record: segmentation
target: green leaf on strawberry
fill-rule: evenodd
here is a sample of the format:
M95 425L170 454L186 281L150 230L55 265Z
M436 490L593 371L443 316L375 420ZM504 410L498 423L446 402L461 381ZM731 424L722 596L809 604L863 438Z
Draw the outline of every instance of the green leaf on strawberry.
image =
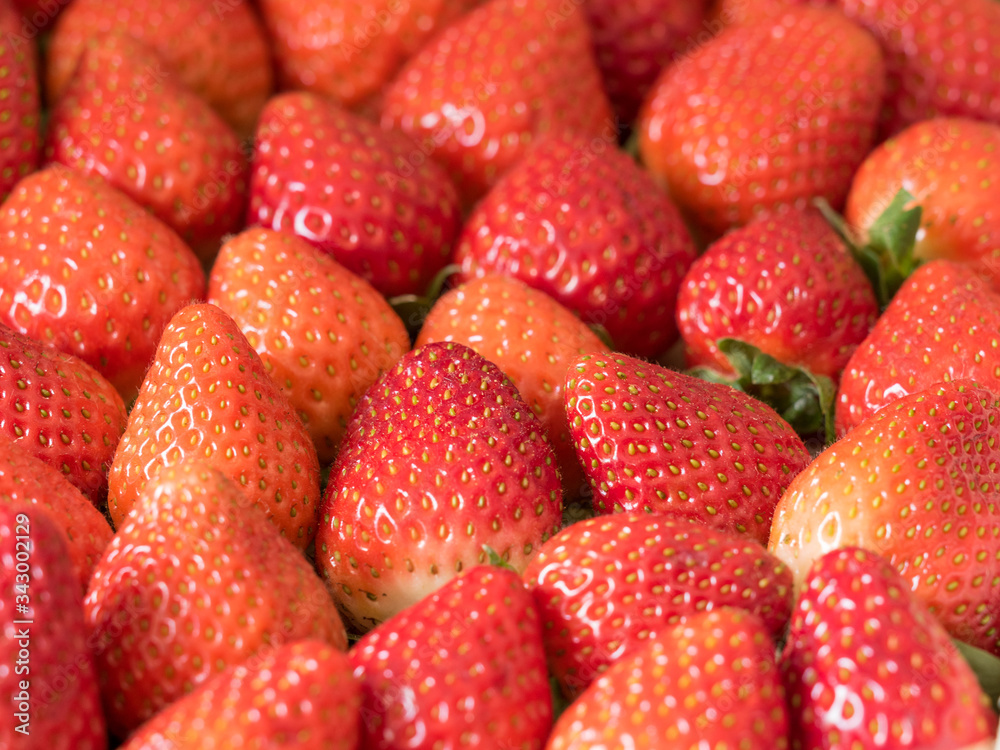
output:
M986 651L954 638L953 643L973 671L983 691L989 698L994 711L998 711L998 704L1000 704L1000 658Z

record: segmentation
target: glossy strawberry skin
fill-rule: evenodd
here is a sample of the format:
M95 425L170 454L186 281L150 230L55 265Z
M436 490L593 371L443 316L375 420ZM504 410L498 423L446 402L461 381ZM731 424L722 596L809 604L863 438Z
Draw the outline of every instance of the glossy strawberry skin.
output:
M154 360L130 414L109 475L109 513L116 526L121 526L150 481L164 466L175 466L189 458L202 458L238 484L249 499L261 507L279 530L293 544L303 550L315 537L319 492L319 467L315 449L305 429L286 397L268 375L264 365L234 321L215 305L190 305L176 314L165 330Z
M646 514L620 514L584 520L569 526L544 545L523 576L532 592L542 620L550 667L568 698L579 694L609 666L659 636L670 632L677 623L700 612L730 606L754 612L773 637L782 634L792 605L792 573L756 541L718 531L686 520Z
M122 194L95 178L88 178L56 164L24 178L0 209L0 321L17 331L82 359L115 385L127 403L134 397L164 327L177 309L204 294L205 276L195 255L175 233Z
M410 352L366 393L356 412L327 487L316 544L318 564L342 612L357 630L366 631L436 590L464 569L487 560L483 545L488 545L519 571L561 524L561 490L553 453L535 416L496 366L462 344L440 342Z
M1000 509L995 500L1000 484L996 445L1000 444L1000 397L968 381L956 381L896 400L825 451L793 481L776 508L768 547L791 568L800 585L811 563L829 551L844 546L860 546L884 556L912 587L915 594L954 636L986 650L1000 653L1000 636L996 615L1000 601Z
M698 253L677 209L644 171L615 147L614 139L592 141L574 137L548 140L534 148L476 207L463 229L455 257L465 279L491 274L512 276L545 293L581 317L585 323L604 325L617 349L641 356L656 357L676 339L674 304L682 278Z
M292 92L271 99L261 116L252 170L249 221L276 230L295 233L331 255L344 266L366 280L387 296L423 292L451 255L454 239L460 228L461 217L455 189L442 169L429 161L413 164L410 157L417 145L399 133L384 133L367 121L312 93Z
M419 603L402 612L363 637L349 653L357 677L362 681L364 732L363 746L369 750L471 746L541 750L552 723L552 705L539 618L529 595L515 572L499 568L477 565Z
M729 387L700 380L621 355L587 356L576 361L567 372L565 399L570 427L581 461L594 491L594 509L600 513L644 511L675 514L766 542L774 506L791 479L809 463L809 455L800 438L770 407Z
M4 200L20 179L38 168L41 148L39 117L40 108L38 75L36 60L37 51L34 41L23 36L21 31L22 23L15 4L7 0L0 4L0 90L0 190L0 201Z
M907 582L887 563L874 553L852 547L829 552L813 564L797 605L781 663L786 682L796 746L809 750L894 747L933 750L972 747L975 742L992 742L997 723L971 669L927 609L909 593Z
M163 469L145 488L133 512L122 524L95 571L84 605L109 724L117 736L123 736L218 672L241 663L278 643L313 637L346 651L346 633L331 599L303 556L273 528L263 513L226 477L200 460L190 460L178 466Z

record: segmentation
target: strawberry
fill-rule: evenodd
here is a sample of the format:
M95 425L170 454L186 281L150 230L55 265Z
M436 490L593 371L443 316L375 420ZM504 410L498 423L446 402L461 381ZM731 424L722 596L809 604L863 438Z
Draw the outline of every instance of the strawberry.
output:
M973 673L944 631L922 604L909 593L907 582L886 562L873 553L854 547L829 552L813 563L797 605L780 665L787 685L795 745L808 750L827 748L919 748L923 750L948 750L971 747L976 741L991 749L997 723Z
M175 466L188 458L199 457L237 483L250 501L261 507L283 536L302 550L314 539L319 495L319 467L314 446L287 398L267 374L266 368L235 322L214 305L190 305L177 313L164 331L159 348L131 412L109 475L109 514L118 528L139 500L148 482L164 467Z
M20 28L25 39L29 39L49 27L64 7L69 4L70 0L9 0L11 5L18 11L21 22Z
M265 646L246 663L229 669L205 682L190 694L180 699L138 729L123 746L121 750L151 750L155 748L261 748L307 747L328 750L359 750L360 687L346 655L320 641L304 640L269 648Z
M111 382L128 402L134 397L163 330L173 313L193 298L200 298L204 292L205 276L196 257L174 232L101 179L84 177L58 164L24 178L0 209L0 321L17 331L82 359Z
M210 275L208 300L231 316L260 356L270 377L280 386L305 425L323 463L332 462L355 407L365 391L411 347L405 326L386 301L367 283L303 240L266 229L250 229L225 243Z
M78 68L51 115L45 150L46 158L87 174L99 175L175 230L207 262L217 253L221 237L242 227L249 171L235 133L203 100L172 80L157 57L137 41L125 36L106 36L90 43L82 52Z
M198 0L74 0L59 17L48 46L47 89L50 100L55 101L64 93L89 42L101 34L112 33L127 34L150 46L180 83L205 100L241 135L249 134L273 86L273 76L265 33L253 10L245 1L227 0L205 3Z
M410 157L414 166L431 156L445 167L454 179L466 205L471 205L525 154L530 145L541 135L574 133L596 137L610 130L613 142L619 135L591 48L586 19L577 4L556 0L489 0L443 30L403 67L394 81L384 90L381 121L384 128L399 128L420 144Z
M583 486L584 478L569 431L563 399L563 392L566 369L577 356L589 352L608 353L608 349L597 336L569 311L547 296L514 279L500 276L487 276L457 287L440 298L424 322L416 341L417 346L439 341L456 341L470 347L498 366L511 381L542 424L555 451L565 492L570 496L578 496Z
M789 7L785 13L727 29L662 74L647 99L637 125L641 157L652 173L669 187L672 197L702 226L714 233L745 224L761 213L784 213L794 207L804 208L813 197L823 196L839 210L846 198L852 175L872 147L884 83L884 66L876 40L832 9Z
M791 567L799 585L813 561L835 548L857 546L875 551L886 558L952 634L980 648L1000 653L997 611L1000 606L1000 515L994 498L1000 490L997 445L1000 440L1000 397L968 381L955 381L898 399L865 421L815 459L791 484L775 510L769 548Z
M809 456L800 438L770 407L727 386L710 383L624 356L588 355L578 359L568 370L565 397L570 428L585 472L594 491L594 509L600 513L647 511L688 517L715 528L746 534L766 543L773 509L791 479L809 463Z
M4 200L18 181L38 167L40 152L39 117L40 105L35 43L21 35L21 20L16 7L10 0L1 0L0 5L0 103L0 201Z
M472 213L462 233L455 256L466 279L490 274L512 276L542 291L591 324L604 325L618 349L653 358L669 347L675 338L674 305L680 282L696 255L695 246L676 208L648 175L610 141L549 138L528 153L522 162L505 176Z
M516 569L522 570L541 544L560 528L561 492L554 456L536 417L496 366L462 344L442 342L426 345L403 356L398 365L373 385L359 404L327 487L316 546L317 562L342 612L357 630L367 630L435 591L465 568L487 561L483 546L488 545Z
M1 503L0 508L0 613L2 620L0 643L0 700L4 708L0 715L0 746L7 750L106 750L108 743L95 672L82 615L81 594L62 532L39 506Z
M363 747L369 750L425 750L462 747L542 749L552 723L552 697L548 680L539 618L529 595L514 571L478 565L443 586L440 590L397 615L363 637L349 653L356 675L362 682Z
M375 125L312 93L294 92L272 98L261 115L251 178L250 220L266 227L297 234L326 252L387 296L423 291L448 260L461 219L456 192L443 170L429 161L412 162L417 145L398 133L383 133Z
M86 621L91 630L103 700L110 726L117 736L124 735L214 675L278 645L303 638L315 638L346 651L346 633L330 597L304 557L272 527L265 516L235 484L201 460L189 460L178 466L164 468L145 488L131 515L125 519L96 569L85 602Z
M532 592L544 626L545 643L550 665L566 696L573 698L616 661L661 634L669 633L678 622L699 612L730 606L754 612L772 635L781 635L791 610L792 575L787 568L754 540L721 532L684 520L645 514L620 514L584 520L569 526L544 545L523 574Z
M547 750L647 750L711 748L715 750L788 750L789 719L780 675L775 665L773 644L764 625L752 614L728 608L700 613L616 663L583 694L559 719L547 744Z

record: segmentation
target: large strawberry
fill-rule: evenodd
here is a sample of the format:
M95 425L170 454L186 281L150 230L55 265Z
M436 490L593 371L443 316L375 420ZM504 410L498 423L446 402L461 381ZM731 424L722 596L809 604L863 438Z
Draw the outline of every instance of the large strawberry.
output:
M448 260L461 220L456 191L444 171L429 160L412 161L417 145L399 133L385 133L366 120L313 93L293 92L273 98L262 113L257 133L257 147L252 166L250 220L272 229L295 233L333 256L339 263L366 280L387 296L423 291Z
M489 0L442 31L402 68L395 81L386 88L382 105L382 125L387 128L398 128L411 135L419 145L410 157L414 167L432 157L446 167L458 185L465 203L470 206L525 154L529 146L542 135L576 132L584 136L604 136L614 143L619 135L592 51L586 18L577 5L559 0Z
M340 607L357 630L367 630L433 592L465 568L486 561L485 544L521 571L543 542L560 528L561 492L554 455L533 412L496 366L462 344L441 342L427 345L406 355L368 391L355 413L326 491L317 541L317 561Z
M0 208L0 321L24 334L76 356L103 374L129 402L137 391L164 327L179 307L204 294L205 276L195 255L172 230L99 178L88 178L57 164L23 179Z
M678 514L723 529L746 534L762 542L767 540L773 509L789 482L809 463L809 455L799 436L770 407L725 385L710 383L624 356L589 355L577 360L568 370L565 396L569 422L578 453L594 492L594 508L601 513L642 511Z
M575 696L622 656L642 646L642 642L668 632L681 620L698 612L730 606L755 612L772 635L780 636L791 610L792 578L790 571L756 541L718 531L696 523L661 516L620 514L581 521L569 526L544 545L523 575L534 595L541 617L550 666L567 696Z
M202 461L192 459L178 466L162 469L144 490L132 514L124 521L96 570L84 604L109 725L121 737L214 675L284 642L313 637L346 650L346 633L328 593L301 553L280 535L262 512L234 483Z
M614 141L574 138L548 139L527 154L521 164L511 170L473 211L462 233L455 257L466 278L491 274L512 276L544 292L581 317L587 323L604 325L617 349L652 358L670 346L676 336L675 301L681 280L696 255L695 247L677 209L649 176L623 153L617 151Z
M656 177L668 185L676 201L703 227L716 233L749 222L755 215L805 207L817 195L840 209L846 197L854 172L872 147L884 83L884 65L876 41L833 9L794 7L781 14L727 29L679 63L666 69L648 97L638 125L641 158Z
M251 502L258 504L286 538L299 548L305 548L315 536L319 498L319 468L316 453L307 431L280 388L271 380L261 360L233 320L217 307L206 304L189 306L178 312L167 327L121 438L109 477L109 512L116 527L123 523L151 479L165 466L174 466L193 456L204 460L238 484Z
M349 653L356 673L362 682L364 739L362 746L368 750L430 750L461 747L542 749L552 723L552 698L547 675L540 620L529 595L516 574L503 568L477 566L366 635Z
M891 403L824 452L792 482L776 508L769 547L788 564L800 584L813 561L829 551L843 546L860 546L882 554L902 574L917 595L955 636L985 650L1000 653L1000 508L995 501L1000 488L1000 396L967 381L958 381L901 398Z
M12 0L1 0L0 5L0 192L1 202L20 179L37 168L40 154L39 113L39 86L36 59L37 51L34 41L21 35L22 21Z
M870 552L854 547L828 552L811 567L795 611L781 663L787 687L795 746L807 750L906 748L925 750L953 750L973 747L992 748L997 723L973 673L938 622L909 591L909 585L887 562Z

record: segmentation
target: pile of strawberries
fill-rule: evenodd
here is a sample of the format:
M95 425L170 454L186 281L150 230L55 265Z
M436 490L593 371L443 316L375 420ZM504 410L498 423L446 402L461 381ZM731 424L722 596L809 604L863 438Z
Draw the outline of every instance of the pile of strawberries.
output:
M995 746L1000 657L1000 2L982 0L0 0L0 750L903 750L987 750Z

